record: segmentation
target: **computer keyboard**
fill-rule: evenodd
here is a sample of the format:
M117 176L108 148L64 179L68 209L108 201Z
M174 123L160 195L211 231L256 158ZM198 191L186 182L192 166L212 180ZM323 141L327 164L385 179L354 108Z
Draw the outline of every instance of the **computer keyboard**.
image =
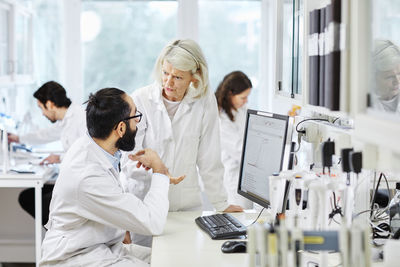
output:
M237 237L246 234L246 227L236 219L236 218L229 214L215 214L207 216L201 216L195 219L196 224L203 230L210 235L211 239L228 239Z

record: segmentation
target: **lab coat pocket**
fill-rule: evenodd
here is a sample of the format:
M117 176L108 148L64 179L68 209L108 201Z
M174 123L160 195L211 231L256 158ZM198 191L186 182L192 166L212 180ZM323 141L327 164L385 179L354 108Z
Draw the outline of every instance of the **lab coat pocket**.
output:
M184 163L189 165L196 164L197 156L198 151L199 139L197 136L189 135L183 137L182 148L182 158Z

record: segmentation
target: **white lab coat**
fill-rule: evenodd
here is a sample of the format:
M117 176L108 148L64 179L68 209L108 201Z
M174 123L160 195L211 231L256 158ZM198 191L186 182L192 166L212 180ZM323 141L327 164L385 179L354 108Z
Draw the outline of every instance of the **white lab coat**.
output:
M54 263L58 266L108 266L113 264L124 267L123 263L130 263L125 266L141 266L144 263L124 253L122 242L126 230L136 233L151 235L157 235L161 233L165 224L168 211L168 196L169 180L165 175L153 174L150 189L143 201L139 199L132 194L124 192L119 179L119 173L115 170L107 157L101 149L87 134L76 141L66 154L60 168L60 174L56 182L50 206L49 222L45 225L48 229L42 245L42 253L41 266L50 266Z
M50 127L34 132L23 135L20 136L20 142L34 145L48 143L54 141L60 140L62 144L64 152L68 150L69 148L77 139L85 134L87 130L86 121L86 113L82 105L71 104L67 110L63 119L56 122Z
M237 193L241 159L244 133L247 108L245 106L235 111L232 112L235 120L231 121L223 109L220 113L221 146L222 160L225 169L224 176L224 183L228 196L228 203L230 204L239 205L245 209L249 209L252 208L252 202L243 197Z
M154 83L134 92L132 96L138 110L143 113L142 121L137 125L138 129L136 137L136 149L151 148L157 152L173 176L187 175L185 179L177 185L171 186L169 193L170 211L200 210L202 206L201 197L201 189L199 183L199 173L200 175L208 198L215 209L221 211L227 208L226 193L223 186L223 167L221 160L218 112L215 96L209 92L205 96L198 99L191 98L187 95L183 98L171 122L162 99L162 87ZM141 198L147 191L148 173L136 168L134 162L126 160L125 154L122 161L123 171L127 179L127 188Z

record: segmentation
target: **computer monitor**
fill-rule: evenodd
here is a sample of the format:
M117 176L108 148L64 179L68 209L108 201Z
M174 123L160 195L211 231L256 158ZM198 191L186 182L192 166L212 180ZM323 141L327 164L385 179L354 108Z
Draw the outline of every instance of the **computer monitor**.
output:
M248 109L243 144L239 181L238 188L238 193L248 199L266 208L270 206L269 187L269 177L275 173L278 173L283 170L287 170L290 152L292 127L290 117L282 115Z

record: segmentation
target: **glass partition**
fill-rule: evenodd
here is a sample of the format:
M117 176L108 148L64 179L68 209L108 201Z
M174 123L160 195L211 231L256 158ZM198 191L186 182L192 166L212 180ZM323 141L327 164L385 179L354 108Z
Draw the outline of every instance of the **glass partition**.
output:
M371 11L372 18L371 21L372 36L371 67L370 83L368 105L372 110L394 114L400 114L400 103L399 99L400 89L400 40L400 2L397 0L381 0L379 1L371 1L372 6Z

